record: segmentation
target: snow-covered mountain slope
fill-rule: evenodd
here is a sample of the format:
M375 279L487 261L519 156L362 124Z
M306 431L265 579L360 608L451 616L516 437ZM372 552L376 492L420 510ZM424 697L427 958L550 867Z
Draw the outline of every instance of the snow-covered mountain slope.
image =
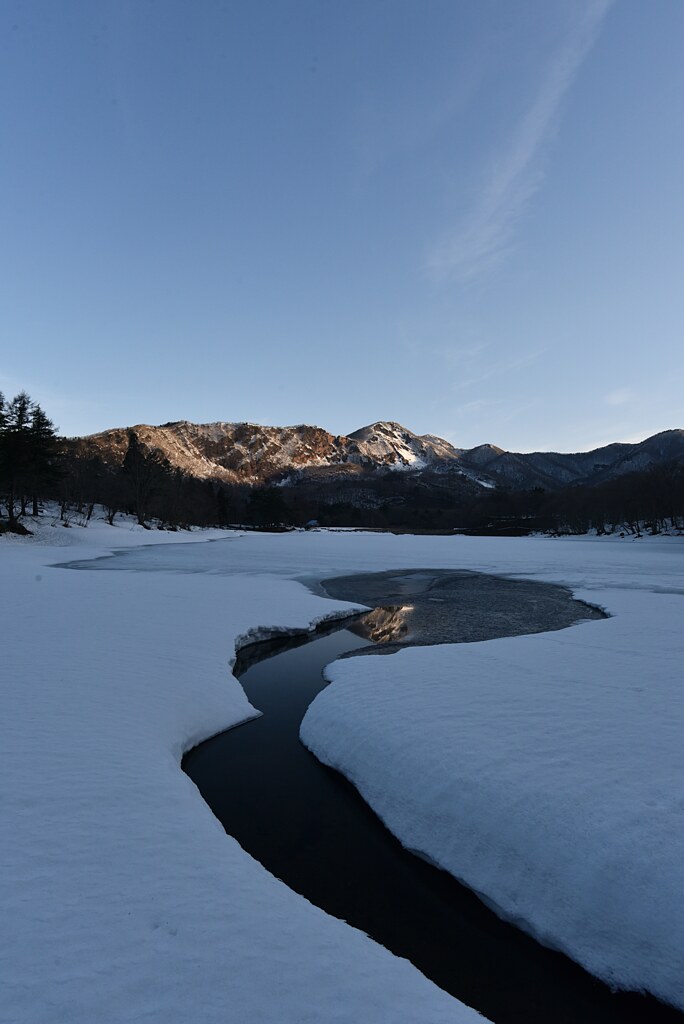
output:
M358 443L360 448L371 458L377 461L381 460L394 468L420 469L429 467L433 469L451 465L460 464L462 453L448 442L434 435L417 435L396 422L388 421L379 421L356 431L349 435L349 439Z
M137 425L131 428L110 430L75 440L77 453L86 457L99 456L106 464L122 466L133 439L145 453L151 453L171 466L199 479L211 478L232 482L263 482L303 466L317 466L343 461L345 453L339 439L319 428L306 426L270 427L246 423L227 423L193 424L186 420L157 426Z
M684 462L684 429L664 431L637 444L616 443L588 452L569 454L552 452L514 453L487 443L471 449L458 449L447 441L432 434L418 435L394 421L379 421L346 435L333 435L318 426L300 425L280 427L224 422L201 424L179 421L158 426L140 425L129 428L119 428L65 442L77 457L100 459L109 466L122 467L132 443L146 456L152 455L168 467L199 479L213 479L231 483L260 484L376 476L398 471L415 474L445 474L475 486L490 487L498 482L514 489L541 487L553 489L571 484L597 483L667 462Z
M138 425L131 428L111 430L72 441L77 454L87 457L97 456L110 465L123 465L132 439L145 452L153 453L170 466L198 478L212 478L231 482L262 483L311 470L334 470L336 475L351 475L376 471L460 468L460 453L446 441L432 436L419 437L397 423L376 423L347 436L333 435L319 427L304 425L273 427L254 424L220 422L200 425L181 421L158 426Z

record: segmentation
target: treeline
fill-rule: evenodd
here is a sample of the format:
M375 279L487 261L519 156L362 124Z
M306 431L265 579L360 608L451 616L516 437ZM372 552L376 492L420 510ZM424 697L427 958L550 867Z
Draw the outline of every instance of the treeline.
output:
M51 497L59 502L61 519L67 524L72 521L87 523L93 514L95 506L102 506L107 521L112 525L119 513L134 515L140 525L147 527L153 524L166 529L176 529L196 525L205 526L228 525L228 511L219 487L213 483L194 479L171 467L154 453L142 449L132 431L122 465L114 465L98 457L83 457L72 442L65 442L60 459L61 477L58 489Z
M60 487L65 508L89 511L95 503L103 505L111 522L118 511L134 514L143 526L153 521L169 529L192 525L219 526L243 525L266 529L302 526L313 520L323 526L364 527L399 531L450 532L456 530L485 534L512 535L539 531L556 534L581 534L591 530L603 532L657 533L669 528L684 528L684 467L677 464L664 465L643 472L629 474L593 487L575 486L556 491L491 489L483 494L457 480L391 475L370 479L306 482L288 486L254 486L195 480L138 448L135 441L130 445L122 467L116 471L94 459L88 463L75 458Z
M635 535L646 533L656 534L670 528L684 529L684 466L680 463L670 463L627 474L594 486L580 485L549 492L539 488L529 491L512 491L498 489L481 498L470 510L467 526L472 532L493 533L529 532L533 530L558 534L582 534L594 529L598 533L622 531Z
M103 506L110 523L119 511L135 515L142 526L154 523L171 529L189 526L248 526L265 529L302 526L313 520L324 526L395 528L452 529L460 524L466 506L464 495L450 487L435 488L395 474L375 477L308 480L291 486L234 484L213 480L198 480L173 467L157 453L141 446L134 430L129 432L124 460L116 465L82 449L78 442L67 442L61 462L63 474L58 496L62 506L62 517L76 516L86 522L96 504Z

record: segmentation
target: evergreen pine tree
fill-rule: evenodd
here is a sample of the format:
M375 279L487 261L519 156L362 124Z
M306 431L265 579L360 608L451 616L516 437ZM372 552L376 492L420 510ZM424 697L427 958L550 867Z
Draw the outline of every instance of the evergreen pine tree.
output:
M56 466L57 448L57 439L54 425L37 403L33 403L31 407L31 419L29 429L30 461L30 468L29 479L32 502L32 512L34 516L38 515L38 498L57 480L58 474Z
M0 446L0 481L4 492L10 528L15 527L17 520L16 509L30 465L30 445L28 439L31 402L27 392L22 392L5 405L3 418L2 435Z
M38 404L32 402L28 394L22 391L8 403L0 393L0 492L4 500L11 529L16 527L19 507L21 515L25 513L27 497L32 496L34 514L37 514L38 497L55 480L55 460L57 452L55 428Z

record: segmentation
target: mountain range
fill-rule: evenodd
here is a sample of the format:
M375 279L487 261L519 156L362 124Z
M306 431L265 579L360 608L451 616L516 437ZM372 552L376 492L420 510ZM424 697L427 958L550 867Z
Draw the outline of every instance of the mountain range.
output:
M591 451L571 454L554 452L513 453L488 443L469 449L455 447L447 441L432 434L417 435L396 422L379 421L346 435L334 435L317 426L302 425L283 427L221 422L201 424L179 421L156 426L143 425L114 429L64 442L71 455L79 459L97 459L110 468L122 468L132 445L145 457L194 479L219 481L228 484L294 486L307 483L321 485L333 481L362 484L379 478L391 484L392 474L400 473L406 480L425 481L441 477L453 487L461 486L470 493L500 487L515 490L555 490L571 485L600 484L632 472L641 471L667 463L684 464L684 430L674 429L658 433L637 444L615 443Z

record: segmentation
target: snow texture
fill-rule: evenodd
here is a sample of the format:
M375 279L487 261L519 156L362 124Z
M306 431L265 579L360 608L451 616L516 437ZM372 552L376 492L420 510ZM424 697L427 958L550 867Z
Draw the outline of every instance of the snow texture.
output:
M4 596L0 657L2 676L3 766L0 778L3 830L0 858L0 988L0 1019L8 1024L90 1024L94 1022L298 1022L470 1023L481 1018L361 933L321 912L270 875L226 835L178 764L184 751L208 736L252 717L254 712L229 669L236 639L261 625L283 629L306 628L318 618L349 607L315 597L294 581L254 571L260 560L269 562L291 549L268 538L234 536L217 544L197 543L220 534L172 535L94 523L87 529L42 528L40 538L0 538L0 567ZM150 571L95 572L50 567L58 561L106 555L111 548L136 548L130 553L150 565Z
M342 660L327 668L332 684L314 700L302 724L301 738L321 760L345 773L403 844L460 878L498 912L549 945L561 949L614 987L643 990L684 1009L684 610L684 546L682 542L556 541L540 538L507 544L508 558L500 546L499 571L512 570L522 550L528 551L527 574L570 584L580 598L605 608L613 617L557 632L479 643L404 650L391 657ZM490 552L490 545L469 545L461 565L477 567L477 551Z
M178 765L183 752L201 740L255 715L229 668L237 638L272 629L306 629L318 619L351 607L314 596L296 580L396 568L468 568L569 582L615 612L615 619L544 636L458 647L408 651L391 658L357 659L334 666L337 681L314 705L306 724L306 740L332 759L332 723L346 746L333 755L406 842L461 874L476 847L483 877L469 882L558 944L581 941L572 953L624 984L643 984L681 1005L683 970L673 970L673 939L682 932L681 753L673 741L681 722L680 642L684 544L672 538L575 540L408 537L335 531L275 535L198 532L182 536L96 522L85 529L44 526L40 538L0 538L0 568L4 597L0 652L3 736L0 969L0 1020L14 1024L118 1022L380 1022L472 1022L478 1016L357 931L321 912L274 879L224 832ZM378 676L355 707L357 683ZM50 567L80 558L87 571Z

